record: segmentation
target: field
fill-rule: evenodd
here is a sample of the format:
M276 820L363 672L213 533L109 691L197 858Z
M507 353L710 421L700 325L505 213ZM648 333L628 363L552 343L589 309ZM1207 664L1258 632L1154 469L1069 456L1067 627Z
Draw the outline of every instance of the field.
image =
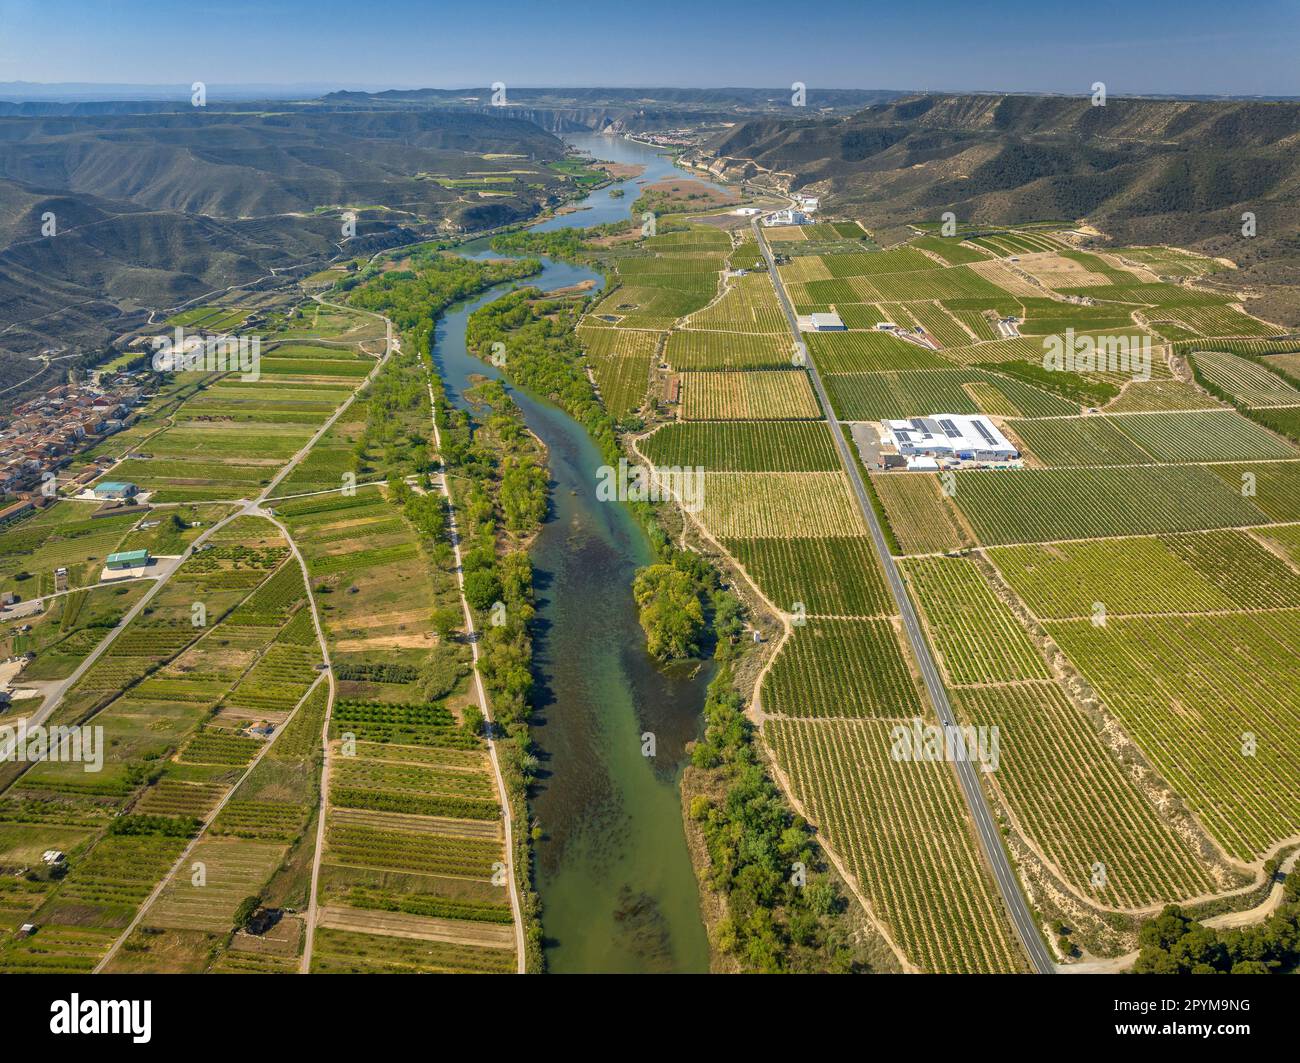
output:
M1191 356L1191 361L1209 384L1244 405L1253 407L1291 406L1300 405L1300 391L1275 373L1249 358L1227 353L1199 352Z
M902 474L878 475L870 476L870 486L880 500L891 528L905 553L937 553L956 549L968 543L969 536L960 525L952 507L945 498L935 477L928 475Z
M1108 907L1133 908L1211 892L1214 884L1194 850L1164 820L1107 749L1094 724L1067 700L1053 682L1041 682L1000 687L969 688L956 694L956 705L962 716L976 726L998 727L1001 740L996 785L1019 822L1043 847L1058 872L1080 895ZM1103 886L1093 884L1096 864L1104 868Z
M736 370L784 368L792 364L793 346L786 336L777 334L745 334L726 332L680 329L669 333L664 357L675 370L732 369Z
M982 370L949 368L945 369L827 374L823 379L838 417L848 420L902 419L936 413L987 413L1045 417L1075 414L1080 412L1077 405L1016 379ZM971 391L976 384L987 390ZM989 394L995 397L991 404Z
M1091 417L1030 420L1013 419L1005 422L1013 437L1021 441L1022 449L1047 466L1083 466L1152 464L1155 459L1120 429L1117 418L1091 416Z
M819 370L826 373L892 371L943 368L951 364L942 356L918 344L898 339L888 332L811 333L806 336L809 349Z
M731 277L726 282L725 292L712 304L689 315L683 324L692 329L730 330L756 334L776 334L784 338L787 326L770 279L763 273Z
M1019 947L985 871L970 829L955 775L948 764L923 761L900 761L891 756L892 725L884 720L768 720L763 731L795 795L834 850L840 853L875 913L917 969L938 972L1018 971L1024 966Z
M660 339L660 334L626 329L587 328L579 330L579 338L587 355L603 401L613 417L619 418L638 409L648 388L650 370Z
M861 717L904 719L922 713L917 680L911 675L893 620L887 619L813 619L793 631L775 661L762 691L763 711L769 715L843 719Z
M801 603L807 616L862 617L887 615L895 610L878 563L866 537L828 537L803 539L767 538L725 539L722 543L779 608L793 612L796 603Z
M1265 515L1248 500L1232 492L1208 469L1198 466L1174 467L1098 468L1070 470L973 471L957 473L953 500L970 523L980 543L989 545L1064 540L1253 525L1266 522Z
M710 473L705 473L702 520L715 535L726 538L829 538L865 533L865 526L853 500L846 476L841 472L799 473Z
M744 372L697 372L681 374L681 417L685 420L819 419L822 415L805 372L796 368L784 371Z
M640 449L652 463L662 466L698 465L711 472L797 472L834 471L839 468L839 460L825 425L820 423L736 421L732 422L680 422L665 425L640 444Z
M933 648L950 685L959 686L1050 679L1050 673L1035 645L1007 608L997 599L972 561L959 558L933 558L908 561L902 570L927 619Z
M1050 633L1104 697L1108 709L1118 717L1164 778L1188 801L1190 807L1230 854L1244 860L1258 859L1277 839L1294 835L1300 825L1300 803L1291 784L1300 769L1300 750L1294 738L1300 731L1300 706L1293 678L1300 665L1297 614L1286 613L1110 619L1104 626L1077 620L1049 622ZM1189 742L1188 725L1194 726L1195 739Z
M1300 455L1293 446L1234 411L1206 411L1117 416L1115 420L1117 426L1158 462L1163 463L1243 461L1272 458L1294 458Z

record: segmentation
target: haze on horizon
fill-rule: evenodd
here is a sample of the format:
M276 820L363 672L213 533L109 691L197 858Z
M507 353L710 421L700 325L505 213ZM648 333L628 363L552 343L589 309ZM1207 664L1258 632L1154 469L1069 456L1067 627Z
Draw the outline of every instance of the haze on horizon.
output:
M1300 96L1300 7L1291 0L1245 0L1229 9L1210 0L1155 0L1138 6L1106 0L1067 7L1031 0L996 0L980 6L953 0L918 0L909 4L828 0L807 6L726 0L709 5L670 0L649 7L576 0L560 7L523 0L499 0L491 5L393 0L364 9L336 0L277 0L179 5L163 0L0 0L0 82L132 85L286 86L463 88L499 81L520 86L682 87L783 86L798 81L821 88L1083 93L1102 80L1111 94Z

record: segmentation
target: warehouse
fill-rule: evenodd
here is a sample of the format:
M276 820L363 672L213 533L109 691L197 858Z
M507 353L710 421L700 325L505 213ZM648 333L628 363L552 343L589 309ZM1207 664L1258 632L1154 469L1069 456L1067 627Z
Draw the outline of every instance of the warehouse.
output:
M114 571L138 568L148 565L150 560L150 553L147 549L136 550L109 554L105 564L107 568Z
M110 481L105 481L94 486L93 493L97 499L125 499L133 497L138 493L138 487L134 483Z
M886 420L882 422L883 441L896 447L900 455L956 458L960 460L1003 461L1019 457L1018 450L985 415L936 414L929 417L904 420Z

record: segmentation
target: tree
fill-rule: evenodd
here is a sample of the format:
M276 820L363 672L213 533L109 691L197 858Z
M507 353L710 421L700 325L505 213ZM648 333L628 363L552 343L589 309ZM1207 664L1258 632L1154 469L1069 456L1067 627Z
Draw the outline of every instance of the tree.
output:
M502 588L495 571L488 569L480 569L466 574L464 580L464 593L471 606L480 612L487 610L502 597Z
M432 615L432 626L440 641L445 642L451 639L460 628L463 621L463 615L461 610L449 606L436 608Z
M633 593L640 609L640 621L646 633L648 651L658 659L684 658L698 654L700 638L704 628L703 608L690 575L670 565L656 564L641 569L635 578Z

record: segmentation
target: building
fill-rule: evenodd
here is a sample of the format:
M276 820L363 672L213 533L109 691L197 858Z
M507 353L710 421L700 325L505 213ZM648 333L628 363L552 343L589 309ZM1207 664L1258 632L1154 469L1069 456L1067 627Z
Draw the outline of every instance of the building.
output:
M819 312L806 315L802 315L797 318L797 326L801 332L812 332L845 331L846 327L837 312L832 308L827 312Z
M106 563L106 567L111 570L131 569L147 565L150 560L150 552L146 549L122 552L109 554Z
M901 455L981 461L1006 461L1019 457L1018 450L985 415L936 414L931 417L881 421L886 443L893 443Z
M138 486L130 482L105 481L94 486L93 491L96 498L103 499L125 499L134 497L138 492Z
M845 331L845 325L836 311L812 313L809 317L812 331Z
M766 226L803 225L812 223L811 217L803 211L787 208L776 212L762 219L762 224Z

